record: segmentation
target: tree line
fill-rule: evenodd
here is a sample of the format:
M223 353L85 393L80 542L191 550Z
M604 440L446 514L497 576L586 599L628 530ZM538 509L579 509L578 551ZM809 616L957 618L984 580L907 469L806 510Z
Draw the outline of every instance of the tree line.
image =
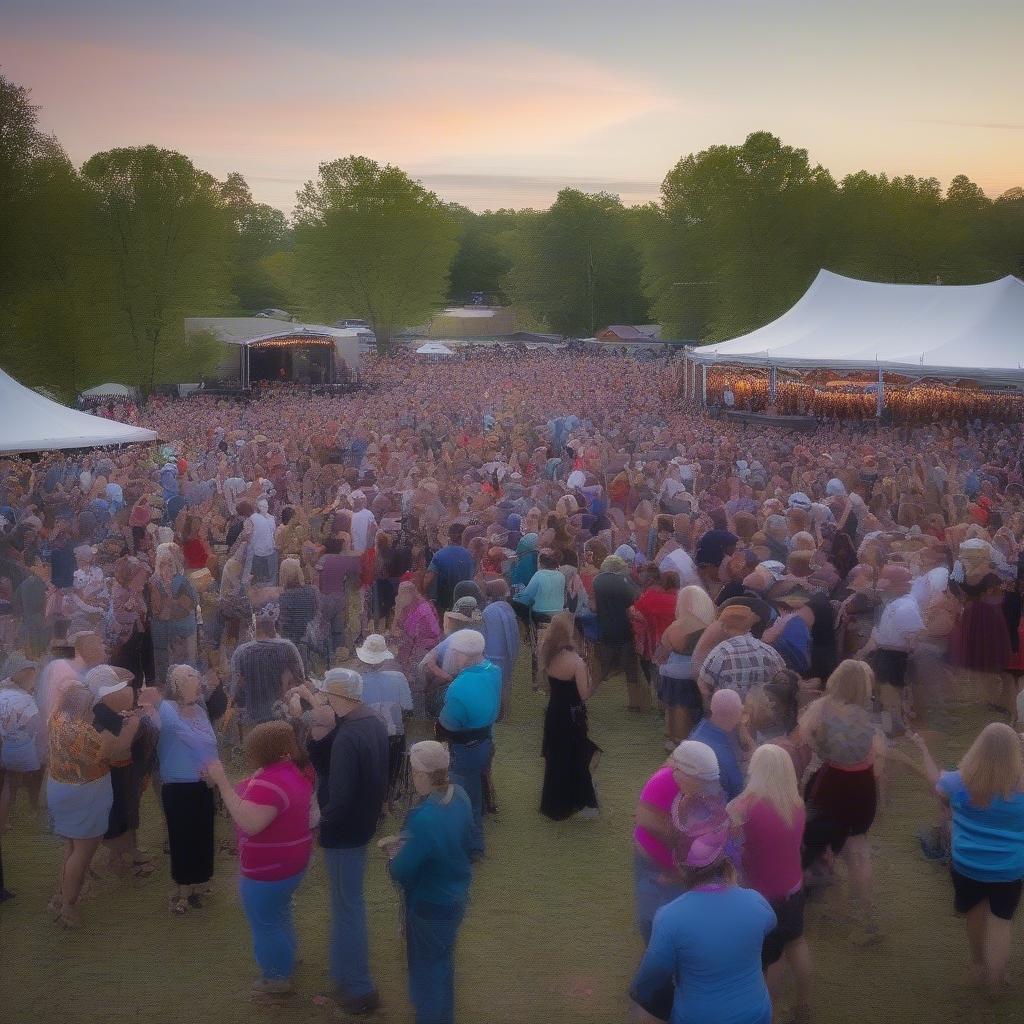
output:
M666 174L659 202L626 208L615 195L564 188L548 210L473 211L442 200L398 168L355 155L326 162L298 192L292 219L254 199L242 174L219 181L181 154L147 145L98 152L77 169L55 139L42 133L28 90L0 77L0 365L31 385L47 384L66 396L111 378L150 390L160 382L191 379L211 370L222 354L211 337L185 335L185 316L248 315L263 307L284 308L304 321L327 323L352 316L369 320L383 350L403 328L425 324L445 303L467 303L475 293L516 307L523 326L567 336L587 336L609 323L662 323L664 337L708 343L732 337L771 321L795 302L821 267L867 280L912 283L976 283L1024 271L1024 189L1014 188L993 200L963 175L943 191L938 180L859 172L839 179L766 131L684 157Z

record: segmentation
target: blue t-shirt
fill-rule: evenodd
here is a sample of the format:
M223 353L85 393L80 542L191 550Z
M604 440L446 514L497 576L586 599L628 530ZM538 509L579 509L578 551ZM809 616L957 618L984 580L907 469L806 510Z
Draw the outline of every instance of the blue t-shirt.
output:
M453 590L459 582L472 579L475 571L474 561L468 550L460 545L447 545L435 553L429 565L429 570L436 575L436 589L435 602L441 611L450 610L453 604Z
M480 729L492 725L496 719L500 708L501 684L501 672L499 667L485 660L469 667L458 674L446 690L444 704L439 717L443 727L452 731L463 731Z
M536 612L544 614L553 615L565 610L566 577L558 569L539 569L533 576L525 588L515 599L519 602L529 606Z
M948 799L952 813L952 856L954 869L965 876L981 882L1009 882L1024 878L1024 792L1016 792L1009 801L997 795L987 807L978 807L973 804L959 771L943 772L936 788Z
M197 782L201 780L201 770L206 764L218 759L217 740L204 708L199 708L195 718L183 718L175 701L164 699L159 706L160 733L157 752L160 779L162 783Z
M728 800L732 800L742 791L744 779L740 766L738 745L734 734L727 732L716 725L708 718L703 718L693 730L688 738L703 743L712 748L719 763L719 779Z
M464 790L456 785L448 802L439 794L432 794L409 812L402 832L403 846L389 865L390 876L403 887L411 903L423 902L446 906L465 903L472 874L471 862L473 817L470 802Z
M707 1024L712 1021L733 1024L770 1024L772 1010L760 962L764 937L776 926L776 915L764 897L753 890L733 886L722 888L705 888L689 891L661 908L655 915L651 939L630 991L635 1001L647 1010L664 1009L665 994L674 985L670 1019L673 1024Z

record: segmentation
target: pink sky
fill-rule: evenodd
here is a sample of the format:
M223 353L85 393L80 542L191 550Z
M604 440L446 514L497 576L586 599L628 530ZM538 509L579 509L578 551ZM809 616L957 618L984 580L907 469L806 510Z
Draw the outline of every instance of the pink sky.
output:
M1023 84L1018 47L1024 5L976 4L969 22L962 7L933 2L930 19L850 15L848 5L781 3L761 6L723 3L717 13L683 4L670 10L639 0L634 21L596 0L590 20L571 4L504 6L503 21L485 7L440 2L429 20L420 5L389 25L379 10L312 4L317 20L287 17L307 5L240 5L176 5L13 1L0 42L0 70L31 89L44 128L55 133L76 163L105 148L151 142L179 150L219 177L235 169L246 175L257 198L289 211L296 191L322 161L355 152L399 165L445 196L474 208L545 205L567 184L619 192L626 203L654 199L664 173L682 156L712 144L741 142L748 132L767 128L840 176L857 169L940 177L966 173L993 195L1024 182L1024 120L1017 110ZM999 30L982 16L987 5L1000 15Z

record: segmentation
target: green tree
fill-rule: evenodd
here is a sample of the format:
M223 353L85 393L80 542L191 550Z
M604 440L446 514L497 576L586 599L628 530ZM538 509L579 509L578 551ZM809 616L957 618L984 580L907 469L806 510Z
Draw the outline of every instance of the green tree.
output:
M483 292L488 300L498 304L507 304L510 300L509 274L512 269L518 234L524 224L543 215L531 210L499 209L478 214L459 208L462 213L459 247L451 267L449 301L458 304L467 303L474 292Z
M314 316L327 320L360 316L372 324L380 351L387 352L395 329L424 322L442 306L447 292L449 270L457 248L459 224L451 209L398 168L355 155L321 164L317 178L305 184L298 194L295 215L295 268Z
M98 298L111 325L111 337L121 346L135 381L149 391L159 382L208 371L218 354L206 340L186 338L183 327L184 316L218 312L230 306L231 220L217 181L181 154L151 146L109 150L91 157L81 172L92 191L95 205L94 231L102 272L110 285L107 294Z
M611 323L639 323L647 318L647 303L640 286L641 260L633 231L619 197L605 193L589 194L570 188L561 190L550 210L523 223L517 237L510 278L515 304L544 323L552 330L565 335L591 334L598 328Z
M680 160L665 178L662 188L661 217L647 221L644 284L653 309L669 336L715 341L748 331L777 317L797 299L825 262L829 248L829 224L837 186L826 170L809 162L806 150L786 146L766 131L751 134L741 146L717 146Z
M285 214L266 204L254 202L247 182L241 174L232 171L221 186L221 192L231 220L234 233L233 252L235 264L230 284L240 311L250 314L262 308L279 307L287 301L284 293L275 283L265 261L276 253L289 251L292 241L291 232Z

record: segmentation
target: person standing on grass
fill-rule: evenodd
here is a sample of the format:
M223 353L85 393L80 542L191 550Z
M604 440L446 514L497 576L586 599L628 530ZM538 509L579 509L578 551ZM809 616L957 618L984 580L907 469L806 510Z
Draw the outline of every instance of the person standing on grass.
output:
M5 830L10 808L19 789L26 789L33 812L37 812L43 775L39 746L43 723L33 694L37 676L37 664L20 654L12 654L6 660L0 674L0 769L4 776L0 789L0 836Z
M465 789L473 809L473 851L475 859L483 856L485 847L482 821L484 798L483 775L489 770L494 752L492 729L500 710L501 692L501 671L485 658L485 637L472 628L455 631L448 639L451 651L453 679L445 691L444 702L438 717L439 732L450 741L453 778Z
M775 912L759 892L737 886L736 871L727 853L730 831L728 822L712 830L693 835L676 828L681 844L674 853L684 894L661 908L655 916L651 938L630 990L631 999L645 1013L644 1020L670 1020L675 1024L771 1024L772 1005L761 967L762 944L776 924Z
M378 845L389 854L389 874L402 889L410 997L416 1010L416 1024L451 1024L454 1020L454 953L457 933L465 913L471 875L473 813L465 791L449 779L450 753L442 743L426 740L411 746L409 754L413 786L421 801L409 812L400 835L382 839Z
M275 704L283 699L286 691L302 683L305 677L305 671L299 651L293 642L277 635L275 613L265 607L257 617L255 623L255 639L240 645L232 655L231 664L234 700L241 710L244 724L253 725L272 719Z
M334 999L346 1013L358 1015L373 1013L381 1003L370 974L364 883L368 845L377 827L388 792L388 732L380 716L362 703L363 683L359 673L346 669L330 669L320 687L320 702L309 713L310 736L309 755L317 774L317 796L321 814L320 835L328 877L331 901L330 974L335 987Z
M966 916L971 976L975 984L986 986L991 994L997 994L1009 983L1006 974L1012 943L1012 922L1019 904L1024 883L1024 758L1021 738L1005 723L991 723L982 730L960 762L958 770L940 773L921 736L910 735L924 756L925 770L940 802L952 814L952 877L955 911Z
M721 689L712 694L709 704L709 714L698 723L688 738L707 744L715 753L719 768L719 778L727 799L732 799L738 796L743 787L743 772L740 764L741 754L737 733L743 716L744 704L738 693L730 689Z
M811 978L810 956L804 933L805 898L801 860L801 847L806 817L803 801L800 796L792 759L787 751L775 744L764 744L756 749L751 759L746 787L727 807L735 829L740 830L742 850L742 882L761 894L769 903L776 916L777 925L764 939L762 962L770 992L776 995L781 987L783 957L792 974L795 985L794 1024L806 1024L810 1019L809 997Z
M256 772L234 787L219 760L208 763L203 769L205 778L216 786L237 829L240 866L239 895L252 932L254 953L261 975L251 988L254 995L283 995L294 991L293 977L297 950L297 938L292 917L292 898L306 872L312 851L311 812L312 784L296 763L300 755L293 728L288 722L277 721L258 724L245 739L246 759Z
M101 737L91 725L93 695L87 686L75 684L65 690L49 722L49 775L47 783L47 805L51 814L55 833L65 841L57 894L50 901L49 908L63 928L78 928L81 922L78 906L89 867L106 831L113 800L109 767L115 737Z
M216 759L217 741L203 702L202 684L198 672L189 665L172 665L168 673L167 683L155 717L160 729L158 748L160 795L166 821L172 876L176 889L169 902L171 913L179 916L203 906L201 891L212 877L214 868L214 803L212 791L202 777L203 766Z

